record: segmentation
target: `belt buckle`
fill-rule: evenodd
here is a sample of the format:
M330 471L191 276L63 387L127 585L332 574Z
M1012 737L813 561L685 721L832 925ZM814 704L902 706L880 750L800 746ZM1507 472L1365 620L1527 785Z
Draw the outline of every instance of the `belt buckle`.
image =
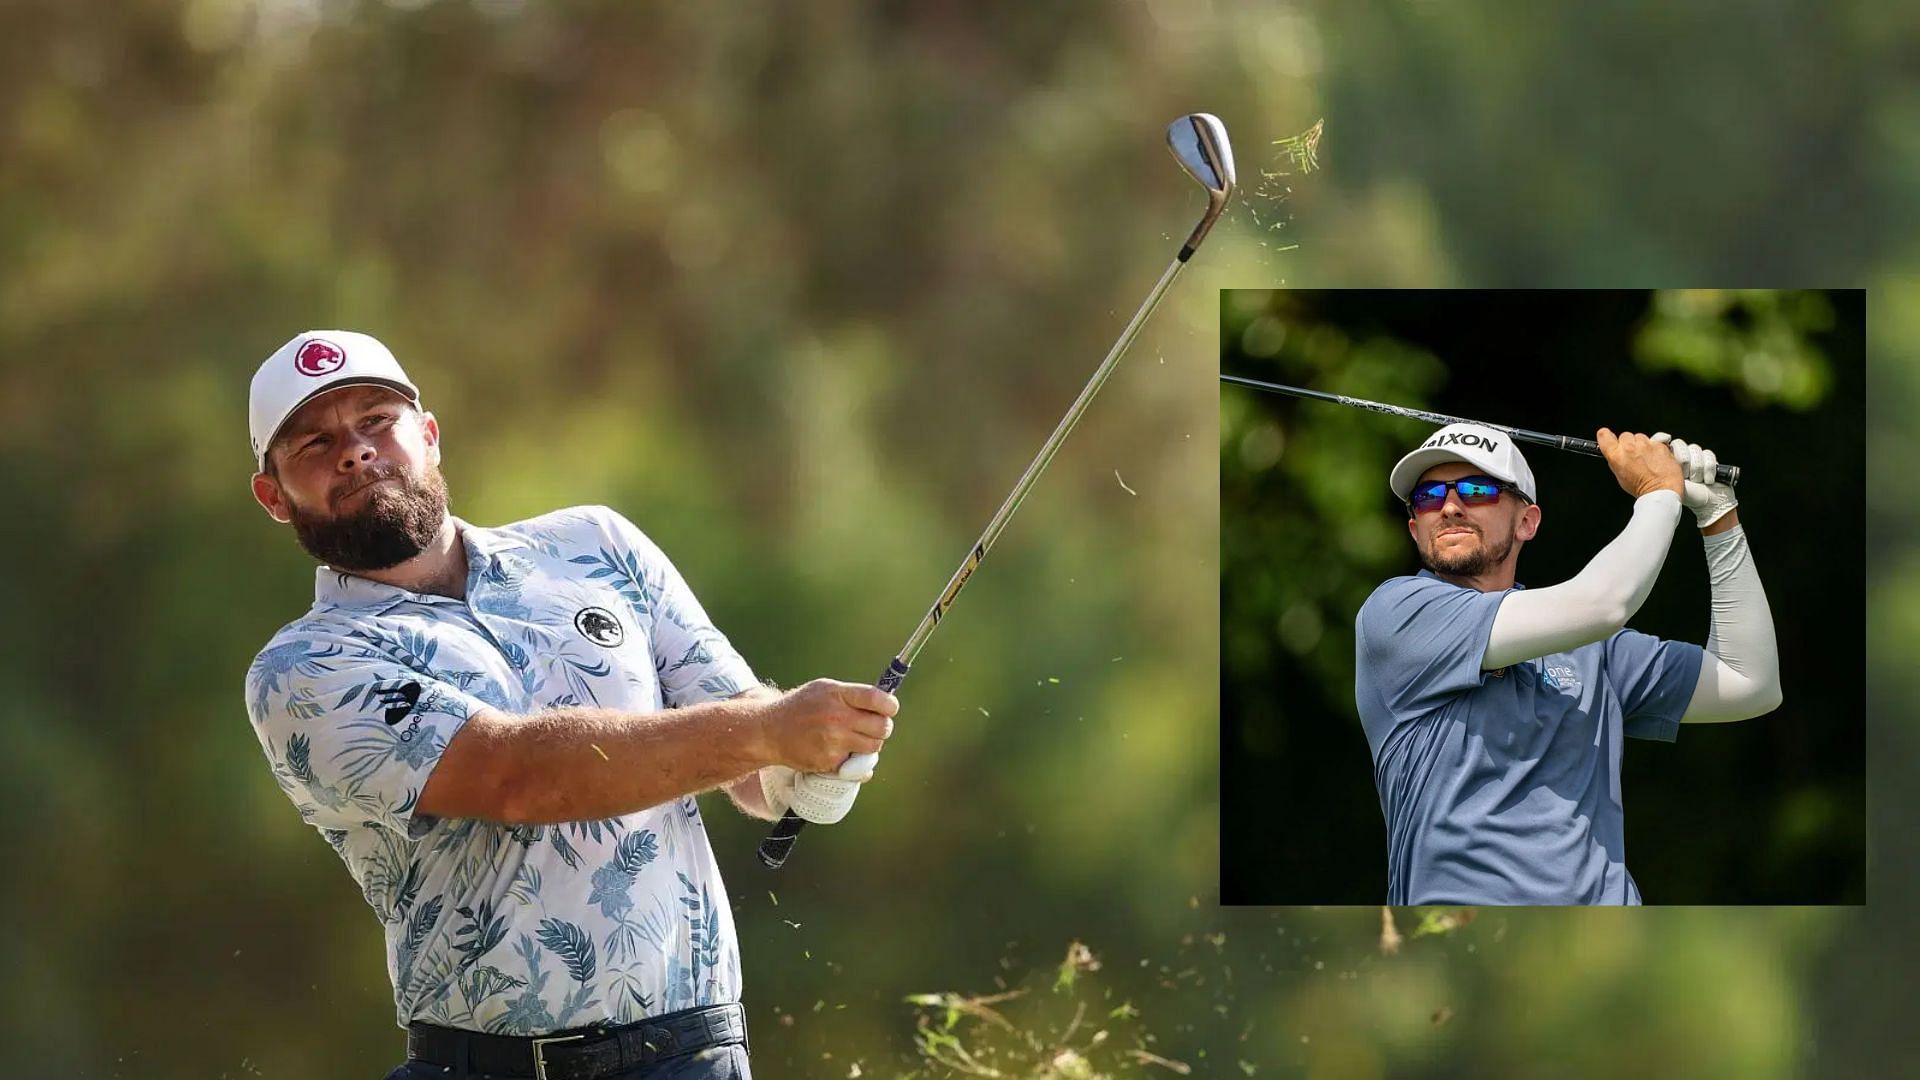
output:
M532 1048L534 1067L535 1080L549 1080L544 1057L544 1048L551 1044L568 1042L587 1038L583 1032L568 1035L544 1037L536 1037L532 1039Z

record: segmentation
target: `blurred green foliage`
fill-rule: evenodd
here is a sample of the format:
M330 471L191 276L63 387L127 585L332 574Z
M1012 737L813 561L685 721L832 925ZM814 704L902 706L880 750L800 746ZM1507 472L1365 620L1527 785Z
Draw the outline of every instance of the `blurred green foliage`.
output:
M1702 383L1729 385L1737 399L1751 404L1776 404L1799 410L1811 409L1825 398L1832 382L1827 362L1809 339L1833 329L1835 314L1825 295L1815 291L1733 290L1688 289L1659 291L1635 343L1637 357L1649 371L1677 370Z
M1915 945L1896 925L1916 864L1900 784L1879 786L1875 907L1862 917L1816 911L1504 912L1381 955L1374 909L1216 912L1216 289L1225 285L1869 284L1878 360L1920 348L1920 137L1910 46L1920 15L1884 4L1411 5L830 3L750 8L508 0L157 0L105 8L16 0L0 12L0 437L11 510L2 516L0 806L11 822L0 989L13 1073L52 1076L377 1075L400 1056L375 924L344 872L272 785L239 704L244 664L309 597L306 561L245 494L244 386L254 364L298 329L339 324L380 333L410 367L442 421L457 512L486 523L588 501L620 507L664 545L760 673L780 681L878 673L1200 211L1199 195L1156 145L1164 122L1196 107L1221 114L1237 138L1244 192L918 664L889 760L849 823L814 836L777 879L753 865L754 824L710 812L741 923L758 1069L764 1076L882 1075L919 1066L910 993L1017 983L1082 939L1163 1055L1206 1073L1273 1075L1790 1075L1814 1062L1843 1076L1876 1064ZM1904 471L1871 485L1874 761L1911 761L1909 664L1920 568L1909 550L1913 482ZM1870 384L1874 462L1911 459L1912 369L1879 365ZM1319 172L1294 176L1278 140L1326 117Z

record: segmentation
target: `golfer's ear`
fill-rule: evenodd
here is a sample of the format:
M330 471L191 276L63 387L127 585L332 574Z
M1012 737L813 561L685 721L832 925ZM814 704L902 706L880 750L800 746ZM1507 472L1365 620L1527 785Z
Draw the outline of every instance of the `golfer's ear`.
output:
M437 467L440 463L440 432L435 416L430 412L422 412L421 424L431 463Z
M290 523L290 516L287 512L284 497L277 481L272 477L264 473L257 473L252 478L251 487L253 495L262 508L276 521L283 524Z
M1524 509L1516 525L1515 536L1522 541L1532 540L1536 535L1542 522L1542 511L1538 505L1529 503Z

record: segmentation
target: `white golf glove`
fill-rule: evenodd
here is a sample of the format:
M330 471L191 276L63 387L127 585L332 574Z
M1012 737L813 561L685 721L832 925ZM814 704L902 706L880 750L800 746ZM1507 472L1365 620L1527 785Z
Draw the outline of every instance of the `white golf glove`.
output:
M1716 482L1717 457L1714 452L1696 444L1688 443L1663 432L1654 435L1651 441L1667 444L1682 468L1684 483L1683 505L1694 513L1698 526L1703 530L1738 505L1732 486Z
M863 781L872 775L869 770L857 780L842 779L834 775L802 773L785 766L770 766L759 770L762 791L769 808L776 814L783 814L789 807L801 818L813 824L834 824L843 819L853 806Z

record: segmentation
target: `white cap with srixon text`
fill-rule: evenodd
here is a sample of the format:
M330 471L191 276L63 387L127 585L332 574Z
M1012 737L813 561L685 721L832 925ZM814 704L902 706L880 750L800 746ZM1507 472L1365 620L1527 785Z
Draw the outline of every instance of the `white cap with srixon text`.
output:
M1530 502L1538 502L1534 476L1512 436L1503 431L1477 424L1460 423L1444 426L1418 448L1404 456L1390 472L1390 488L1402 502L1407 501L1414 486L1426 471L1440 464L1457 461L1474 465L1490 476L1513 483Z
M299 334L273 353L260 367L252 380L249 403L251 440L257 467L265 471L267 450L280 428L302 405L324 392L352 385L376 385L390 387L418 405L420 394L387 347L372 336L351 331L319 330Z

